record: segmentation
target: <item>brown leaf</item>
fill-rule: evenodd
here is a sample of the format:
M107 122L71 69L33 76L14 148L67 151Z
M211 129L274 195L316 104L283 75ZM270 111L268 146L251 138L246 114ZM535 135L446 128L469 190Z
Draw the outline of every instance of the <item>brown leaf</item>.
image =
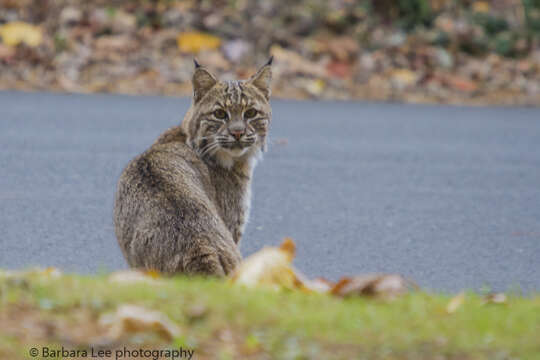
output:
M392 298L396 296L401 295L407 292L410 284L406 279L399 275L391 274L373 274L371 275L364 275L352 277L343 277L335 284L331 290L331 294L342 297L346 297L358 295L361 296L370 296L386 298Z
M333 62L328 63L326 67L327 70L330 75L334 77L345 78L349 77L351 73L351 67L349 63L345 62L335 61L331 61Z
M457 76L453 76L449 75L444 78L444 82L449 86L455 89L456 90L464 92L472 92L477 91L478 87L477 83L465 78Z
M290 262L294 258L296 250L296 246L294 242L291 238L287 237L283 240L283 241L281 245L280 244L280 249L284 251L289 254L290 258Z
M492 293L486 295L483 300L483 304L507 304L507 296L503 293Z

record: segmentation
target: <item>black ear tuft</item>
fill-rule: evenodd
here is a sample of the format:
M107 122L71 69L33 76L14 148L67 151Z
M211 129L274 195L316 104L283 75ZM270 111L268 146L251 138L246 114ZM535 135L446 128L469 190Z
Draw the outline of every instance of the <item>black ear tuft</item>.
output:
M196 69L201 67L201 65L197 62L196 58L193 58L194 64Z
M264 96L269 101L271 91L270 84L272 76L271 66L273 59L273 55L267 62L267 63L260 68L247 82L251 84L257 88Z

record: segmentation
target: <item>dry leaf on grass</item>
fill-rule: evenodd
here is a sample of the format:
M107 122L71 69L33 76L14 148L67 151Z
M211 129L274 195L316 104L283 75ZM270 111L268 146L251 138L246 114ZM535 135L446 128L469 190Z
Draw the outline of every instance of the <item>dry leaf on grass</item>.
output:
M158 311L151 310L140 306L132 305L121 305L114 314L103 315L99 320L100 324L108 328L108 337L117 340L139 332L154 332L167 340L171 340L179 336L181 332L178 326L172 322L169 318L162 313Z
M130 284L139 282L144 283L156 285L157 284L162 284L162 282L158 280L160 276L158 272L152 271L146 271L146 272L135 270L127 270L123 271L120 271L110 274L108 280L115 283L126 283Z
M43 275L52 278L58 278L62 275L62 271L57 268L53 267L47 267L46 269L36 271L41 275Z
M447 313L451 314L456 312L463 304L465 300L465 293L461 292L450 300L447 305L446 308Z
M231 280L234 283L241 284L250 287L265 286L269 286L273 288L294 288L298 287L298 282L297 277L291 265L293 259L295 254L295 244L290 238L286 238L279 248L273 247L266 247L245 259L238 267L232 275Z
M399 275L377 274L342 278L339 282L335 284L323 278L310 279L296 270L291 264L295 253L295 244L290 238L286 238L279 248L271 247L266 247L244 260L230 278L233 283L242 284L250 287L267 286L277 289L284 288L302 290L307 292L326 293L341 297L358 296L370 296L384 298L392 298L407 292L410 287L417 287L413 283Z
M9 46L16 46L23 43L31 47L35 47L40 45L42 41L43 37L42 30L38 27L24 22L14 21L0 26L0 35L2 38L3 43Z
M503 293L490 293L492 294L487 294L483 299L483 304L507 304L507 296Z
M314 292L319 293L329 293L335 284L326 279L320 277L313 279L309 279L300 273L296 272L297 279L298 283L302 290Z
M345 277L341 279L335 284L331 290L332 294L340 297L361 296L370 296L384 298L393 298L397 296L405 294L408 290L411 284L412 283L400 275L390 274L374 274L370 275L363 275L352 277Z

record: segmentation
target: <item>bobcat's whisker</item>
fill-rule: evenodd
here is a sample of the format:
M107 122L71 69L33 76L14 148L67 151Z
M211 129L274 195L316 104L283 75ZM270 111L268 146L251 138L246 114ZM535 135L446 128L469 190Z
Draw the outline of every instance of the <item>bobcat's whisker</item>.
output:
M215 142L211 143L210 143L204 147L200 153L200 156L203 157L210 154L211 152L219 147L219 143Z

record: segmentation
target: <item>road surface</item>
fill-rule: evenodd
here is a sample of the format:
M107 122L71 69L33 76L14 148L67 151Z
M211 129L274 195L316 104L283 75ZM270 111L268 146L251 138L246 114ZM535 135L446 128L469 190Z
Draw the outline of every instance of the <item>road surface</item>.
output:
M245 256L267 245L277 245L285 235L293 237L298 248L295 265L310 276L322 276L333 279L346 275L376 272L396 272L408 276L427 289L453 291L461 289L522 290L528 292L540 290L540 108L474 108L334 102L303 102L274 100L271 148L255 171L252 213L241 248ZM57 266L65 271L85 273L120 269L127 267L115 240L112 222L113 197L118 176L129 160L149 146L162 131L180 121L189 104L187 99L98 95L30 94L0 91L0 268L22 268L32 266Z

